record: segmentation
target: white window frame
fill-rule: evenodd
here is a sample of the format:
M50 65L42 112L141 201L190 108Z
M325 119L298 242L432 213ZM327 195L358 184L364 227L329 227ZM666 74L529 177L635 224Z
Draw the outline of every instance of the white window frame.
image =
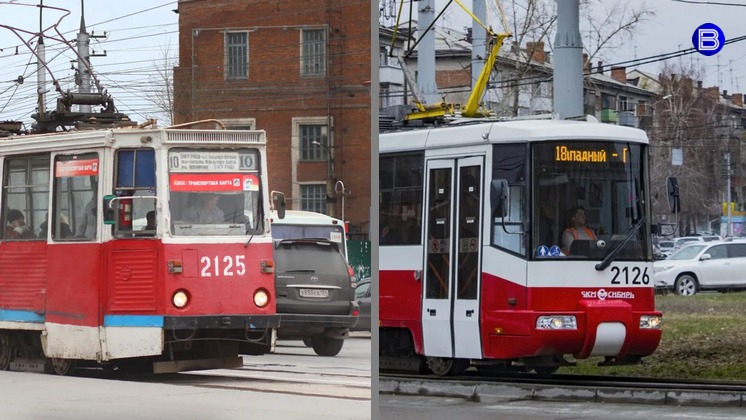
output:
M291 170L292 192L292 197L297 199L291 200L293 210L301 210L300 187L298 180L298 164L300 160L300 125L327 125L328 145L332 153L329 159L333 159L334 142L333 133L333 118L325 116L317 117L293 117L291 122L292 126L291 133ZM303 183L317 184L322 183L326 184L328 174L327 171L319 171L319 180L308 180Z

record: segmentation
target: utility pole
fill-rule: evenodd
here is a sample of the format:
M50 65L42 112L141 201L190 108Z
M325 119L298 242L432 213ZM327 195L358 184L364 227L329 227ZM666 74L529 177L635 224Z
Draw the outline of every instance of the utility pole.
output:
M554 111L562 119L583 116L583 85L582 52L582 41L579 29L579 0L557 0L557 32L555 39L554 89L553 98Z
M90 57L95 56L106 56L106 52L103 54L90 54L90 38L104 38L106 35L90 35L87 31L84 18L84 0L81 0L81 18L79 32L76 39L76 46L78 54L77 65L76 83L79 85L78 92L83 95L91 93L91 81L92 77L91 70ZM78 104L79 112L84 113L92 113L91 104Z
M37 82L38 104L38 114L41 118L45 118L46 98L46 88L45 47L43 33L43 20L42 15L43 7L40 7L39 17L40 15L39 24L39 41L37 47ZM40 6L43 6L43 0L40 1Z
M77 65L78 65L76 81L79 85L78 89L79 93L86 94L91 92L91 75L89 69L90 64L89 59L90 54L89 50L90 42L90 38L87 32L84 19L84 0L81 0L81 16L79 33L77 35L77 40L76 44L78 55ZM79 107L79 111L85 113L91 113L91 105L87 104L81 104Z
M726 171L727 183L726 181L727 189L727 215L726 236L732 237L732 224L731 201L731 177L732 173L731 170L731 166L730 153L726 152L725 156L726 164Z

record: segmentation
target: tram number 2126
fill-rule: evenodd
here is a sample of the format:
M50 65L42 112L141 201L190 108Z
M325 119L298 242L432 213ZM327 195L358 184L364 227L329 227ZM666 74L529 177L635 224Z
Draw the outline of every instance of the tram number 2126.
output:
M613 275L613 277L610 284L619 285L623 284L630 285L628 284L637 285L648 285L650 281L650 278L648 274L648 268L641 269L640 267L620 267L614 266L610 268Z

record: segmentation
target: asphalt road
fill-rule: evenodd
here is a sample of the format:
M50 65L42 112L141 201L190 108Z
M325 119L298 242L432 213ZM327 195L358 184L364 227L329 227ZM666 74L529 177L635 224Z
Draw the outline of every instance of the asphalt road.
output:
M29 419L151 419L155 420L184 419L245 419L249 418L306 419L313 418L336 419L369 419L371 415L370 386L370 335L356 333L345 345L341 353L335 357L319 357L300 342L281 342L276 354L256 357L244 357L244 367L240 369L207 371L148 377L117 377L88 371L82 376L64 377L28 372L0 372L0 420Z

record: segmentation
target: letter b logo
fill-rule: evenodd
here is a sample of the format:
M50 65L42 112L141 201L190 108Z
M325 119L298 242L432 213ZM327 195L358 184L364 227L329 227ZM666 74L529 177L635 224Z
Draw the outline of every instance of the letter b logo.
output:
M711 56L718 53L724 45L725 41L725 37L721 29L717 26L711 23L705 23L696 29L692 37L692 42L695 49L700 53L707 56Z

